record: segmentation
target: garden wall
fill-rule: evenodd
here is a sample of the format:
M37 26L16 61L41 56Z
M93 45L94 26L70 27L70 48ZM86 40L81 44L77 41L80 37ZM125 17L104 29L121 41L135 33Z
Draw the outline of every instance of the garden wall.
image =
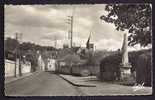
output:
M99 72L99 66L93 66L79 65L74 65L73 64L72 69L70 67L68 66L59 66L57 70L57 72L65 74L70 74L77 75L81 75L81 72L85 70L89 71L89 75L97 75ZM72 71L72 72L71 74L71 69Z
M5 59L5 77L10 77L14 76L15 72L15 62L10 60ZM21 67L23 67L21 69L23 74L28 73L32 72L31 71L31 64L27 62L28 63L22 63ZM17 63L16 68L16 75L19 75L19 60L17 60L16 65Z

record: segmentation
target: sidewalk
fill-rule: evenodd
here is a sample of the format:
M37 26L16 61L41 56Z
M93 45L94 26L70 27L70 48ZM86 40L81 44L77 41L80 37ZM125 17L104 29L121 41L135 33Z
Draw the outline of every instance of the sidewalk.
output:
M96 84L91 83L90 81L97 80L96 76L92 76L84 77L77 76L67 75L59 74L59 76L63 78L65 80L72 84L72 85L79 86L93 87L96 87Z
M58 76L62 77L62 78L70 83L75 86L78 86L79 89L87 95L94 96L112 95L151 95L152 93L152 87L145 87L135 90L133 86L127 86L116 84L117 83L102 82L97 79L96 76L83 77L79 77L70 75L65 75L61 74Z
M5 84L6 84L19 80L32 75L40 72L36 71L36 72L30 73L26 73L21 76L16 75L18 76L17 77L11 76L13 77L5 77Z

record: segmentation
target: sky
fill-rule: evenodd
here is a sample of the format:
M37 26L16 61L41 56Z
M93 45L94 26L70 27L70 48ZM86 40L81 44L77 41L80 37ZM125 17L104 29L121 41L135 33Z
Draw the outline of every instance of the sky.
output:
M73 43L76 47L77 46L85 47L87 41L90 34L91 32L91 37L90 42L94 43L96 49L101 50L105 49L110 50L116 50L121 48L123 39L123 34L127 31L117 31L114 25L114 24L107 23L99 18L101 17L99 16L105 15L109 12L104 11L105 7L105 4L95 4L83 5L79 4L81 5L5 5L5 38L10 37L15 38L15 33L22 33L22 39L21 37L22 42L30 42L41 45L50 46L54 46L54 42L55 38L53 37L56 37L57 41L57 48L62 48L63 44L69 44L68 33L70 29L70 24L67 24L68 18L69 15L70 17L73 13ZM135 50L139 49L139 46L137 46L133 48L129 47L129 50Z

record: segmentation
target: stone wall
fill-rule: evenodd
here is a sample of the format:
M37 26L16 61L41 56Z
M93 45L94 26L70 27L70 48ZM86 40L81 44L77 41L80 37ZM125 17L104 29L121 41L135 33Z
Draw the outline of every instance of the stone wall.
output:
M5 77L10 77L14 76L15 72L15 62L10 60L5 59ZM24 74L25 73L29 73L31 70L31 64L30 63L28 64L29 63L24 64L22 63L21 67L22 65L22 73ZM16 65L17 63L16 70L16 75L19 75L19 60L17 60Z
M5 77L9 77L14 76L15 70L15 62L10 60L5 60ZM19 73L19 62L17 60L17 64L16 62L17 66L16 70L17 76Z
M23 75L25 73L30 73L31 71L31 63L27 62L28 63L22 64L22 71Z
M73 64L72 69L70 67L68 66L59 66L57 70L57 72L67 74L80 75L82 74L80 73L84 70L88 70L90 74L91 75L95 75L96 76L99 72L99 68L101 67L97 66L93 66L79 65L74 65ZM71 74L71 69L72 71L72 72Z

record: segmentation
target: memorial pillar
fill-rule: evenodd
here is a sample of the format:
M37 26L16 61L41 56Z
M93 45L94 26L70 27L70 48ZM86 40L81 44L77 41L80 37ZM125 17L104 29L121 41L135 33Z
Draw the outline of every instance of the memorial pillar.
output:
M120 80L128 80L131 76L131 67L132 67L130 63L129 64L128 55L127 45L128 46L127 40L128 42L128 37L126 33L125 32L124 37L123 43L121 51L122 55L122 61L120 65L120 70L121 74L120 72L121 76L120 74Z

